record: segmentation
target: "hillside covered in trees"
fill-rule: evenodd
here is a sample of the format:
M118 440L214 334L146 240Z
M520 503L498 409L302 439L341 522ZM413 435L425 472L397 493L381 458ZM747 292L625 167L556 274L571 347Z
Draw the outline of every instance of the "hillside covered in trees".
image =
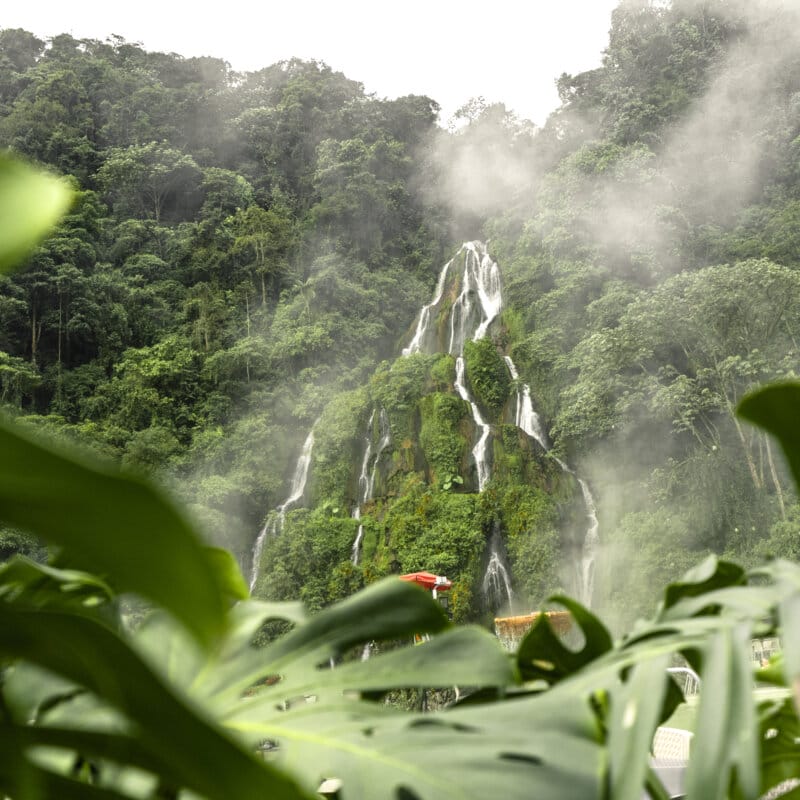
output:
M675 0L669 5L625 0L614 13L601 68L557 79L562 104L540 129L478 99L464 108L450 130L437 125L437 103L426 96L382 100L320 62L289 61L242 76L218 60L149 52L122 40L88 41L61 35L46 43L22 30L0 30L0 144L71 177L79 196L69 215L20 273L0 278L0 400L13 415L84 442L131 468L160 472L191 504L214 540L233 550L248 573L258 532L267 531L254 575L254 594L273 599L300 597L317 609L390 572L426 569L454 579L453 612L457 620L482 619L508 604L482 590L487 564L495 552L510 573L517 608L533 605L560 587L571 591L588 521L578 475L590 485L600 525L593 602L626 623L655 600L650 593L712 550L748 563L769 554L800 556L800 510L780 458L765 436L737 420L732 411L748 388L797 374L800 327L800 53L796 15L771 4ZM454 349L442 339L465 287L465 277L441 271L465 241L481 239L499 268L503 302L485 337ZM482 431L459 385L467 387L488 428L490 475L483 485L472 453ZM408 355L421 311L441 286L436 335ZM542 422L546 447L519 426L516 407L525 384ZM296 464L313 426L305 490L279 519L271 511L288 501ZM24 531L0 530L0 557L40 548ZM370 497L359 480L369 462ZM465 381L459 378L456 357L463 350Z

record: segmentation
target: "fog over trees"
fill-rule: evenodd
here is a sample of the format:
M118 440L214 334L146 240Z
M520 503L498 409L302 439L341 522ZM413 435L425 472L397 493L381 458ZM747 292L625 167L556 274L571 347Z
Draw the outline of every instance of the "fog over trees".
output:
M480 589L493 532L501 536L518 611L533 607L556 589L574 590L574 566L588 525L580 486L555 460L563 460L591 485L601 528L593 603L621 627L654 607L658 588L711 551L752 564L769 554L796 555L800 514L781 454L732 412L744 393L766 381L795 377L798 368L800 175L797 164L800 131L798 21L792 7L716 0L659 4L626 0L615 11L602 67L557 79L561 105L540 129L478 99L464 107L453 130L438 125L436 98L377 99L357 81L318 62L294 60L237 75L222 60L149 52L122 39L77 40L64 33L46 42L20 29L0 29L0 144L68 176L78 196L68 215L19 272L0 277L0 401L21 421L80 441L129 467L158 474L189 502L213 541L232 550L247 573L257 535L288 496L298 456L313 424L316 439L303 498L287 510L282 533L267 537L256 568L255 595L268 600L299 598L317 610L390 573L426 569L455 580L454 618L486 622L497 610ZM485 240L502 276L503 308L484 341L465 348L467 380L491 427L491 478L478 494L471 451L477 436L469 406L458 396L454 358L432 350L402 357L443 266L467 240ZM379 411L388 415L391 438L375 467L374 493L353 518L366 445L379 446ZM517 391L525 383L553 447L548 453L513 424ZM26 532L0 529L0 554L43 552ZM502 356L512 356L521 377L512 382ZM456 282L445 285L446 305L464 288ZM351 552L359 525L364 527L359 559Z

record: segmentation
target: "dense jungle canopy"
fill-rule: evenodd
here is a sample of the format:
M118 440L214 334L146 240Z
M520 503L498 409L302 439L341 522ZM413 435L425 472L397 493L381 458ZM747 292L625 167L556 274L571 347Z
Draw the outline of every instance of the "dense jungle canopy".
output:
M21 29L0 29L0 144L70 177L79 199L23 270L0 278L0 402L24 422L78 440L129 467L157 473L187 499L214 541L231 549L248 572L255 538L272 510L286 500L298 455L313 424L316 436L306 492L260 555L255 595L271 599L301 598L316 610L389 573L426 569L452 578L455 619L480 620L499 610L481 591L490 537L501 536L518 606L532 606L569 581L587 522L578 484L553 461L563 458L591 484L601 527L594 602L624 624L654 604L654 591L711 551L749 564L769 554L800 557L800 509L779 455L765 438L732 413L742 394L765 381L796 377L800 363L800 28L792 14L732 0L662 4L625 0L614 13L602 67L557 79L561 104L541 129L477 98L445 129L434 98L380 99L321 62L292 60L240 75L221 60L151 52L115 37L102 42L59 35L46 42ZM492 478L478 494L469 453L475 433L469 406L458 395L453 357L433 352L401 356L444 263L471 239L485 239L502 275L504 306L487 339L466 346L467 378L492 427ZM388 415L392 444L383 452L373 498L352 518L366 438L381 439L375 409ZM547 454L513 425L515 391L526 382L554 449ZM21 530L1 529L0 560L17 551L39 554L42 547ZM365 527L359 563L350 556L359 523ZM503 356L512 355L521 378L510 379Z

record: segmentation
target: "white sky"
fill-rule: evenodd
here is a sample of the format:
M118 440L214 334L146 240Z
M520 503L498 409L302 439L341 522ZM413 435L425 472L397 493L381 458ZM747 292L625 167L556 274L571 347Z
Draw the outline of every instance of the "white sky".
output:
M294 56L322 60L378 96L392 98L412 93L429 95L443 106L442 122L471 97L484 96L488 102L503 102L520 116L541 124L558 103L554 82L562 72L576 73L598 66L607 41L611 12L620 0L410 0L390 2L376 0L296 0L259 2L196 0L192 4L153 0L5 0L0 16L0 28L22 27L44 38L61 33L102 40L112 33L142 44L146 49L223 58L238 70L255 70Z

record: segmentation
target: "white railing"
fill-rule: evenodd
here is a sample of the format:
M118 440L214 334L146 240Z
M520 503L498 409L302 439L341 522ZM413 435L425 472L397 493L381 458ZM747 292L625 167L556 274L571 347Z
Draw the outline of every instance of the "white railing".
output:
M671 675L672 675L682 692L685 698L696 696L699 692L700 683L700 679L697 673L689 667L673 667L666 670Z

